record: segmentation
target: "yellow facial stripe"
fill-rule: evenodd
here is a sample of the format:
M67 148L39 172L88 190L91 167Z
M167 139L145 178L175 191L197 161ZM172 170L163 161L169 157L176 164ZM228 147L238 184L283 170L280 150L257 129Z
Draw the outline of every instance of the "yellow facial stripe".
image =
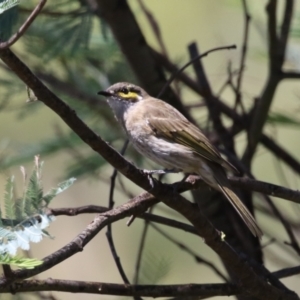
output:
M118 92L118 95L123 98L136 99L138 98L138 94L134 92L128 92L127 94L122 92Z

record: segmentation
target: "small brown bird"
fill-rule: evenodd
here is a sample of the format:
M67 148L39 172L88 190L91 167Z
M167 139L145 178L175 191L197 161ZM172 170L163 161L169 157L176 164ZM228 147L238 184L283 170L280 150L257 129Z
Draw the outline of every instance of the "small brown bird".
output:
M217 190L222 192L236 210L242 219L254 235L260 238L262 233L254 218L239 198L233 191L224 169L231 171L236 171L232 165L222 158L218 151L210 142L200 129L187 120L180 112L170 105L159 99L154 98L147 94L145 90L135 85L124 82L113 84L105 91L100 91L98 94L106 96L107 100L117 119L124 129L129 139L135 148L142 154L165 168L180 171L187 173L195 173L201 176L206 183Z

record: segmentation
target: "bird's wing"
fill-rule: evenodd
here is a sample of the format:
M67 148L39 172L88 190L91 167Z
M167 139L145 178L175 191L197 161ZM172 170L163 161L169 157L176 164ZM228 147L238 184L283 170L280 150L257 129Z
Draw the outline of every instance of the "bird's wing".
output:
M207 138L201 131L178 112L177 116L177 111L173 111L173 115L167 116L160 111L158 109L156 113L147 118L147 122L154 134L158 137L166 139L188 147L198 155L208 160L221 164L224 162L218 151L210 142Z
M180 112L170 105L162 100L156 99L156 101L150 100L143 100L143 110L142 114L143 118L148 124L154 135L167 140L171 142L175 142L190 148L196 154L208 160L216 163L233 172L237 172L236 168L228 162L222 158L218 151L211 143L206 136L202 133L200 129L187 120Z

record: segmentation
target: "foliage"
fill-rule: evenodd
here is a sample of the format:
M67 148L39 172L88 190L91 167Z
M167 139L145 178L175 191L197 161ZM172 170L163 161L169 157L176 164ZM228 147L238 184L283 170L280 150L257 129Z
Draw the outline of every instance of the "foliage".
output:
M19 268L32 269L37 266L42 264L43 262L43 261L33 258L28 258L15 256L13 257L8 254L3 254L5 255L0 255L0 264L4 264L18 267Z
M149 251L146 251L144 255L142 268L141 271L139 283L144 284L157 284L169 274L171 269L172 263L170 257L163 256L157 255Z
M16 254L18 248L25 250L30 249L30 242L38 243L42 240L44 236L50 237L45 228L55 219L49 210L48 206L55 196L61 193L71 186L74 182L76 178L71 178L59 184L46 193L43 192L42 181L42 170L43 162L40 161L37 155L34 162L34 169L28 181L26 172L24 167L21 168L24 184L22 198L15 198L14 191L14 176L8 178L5 187L4 200L5 212L5 218L3 218L3 213L0 209L0 263L16 265L20 267L26 267L31 268L41 263L41 261L29 259L11 257Z
M18 0L0 0L0 25L1 23L0 32L0 41L8 39L12 32L12 31L17 19L17 9L15 6L20 3L19 2Z
M0 14L11 8L16 5L20 3L19 2L18 0L2 0L0 3Z
M40 15L30 27L23 38L25 54L29 61L35 62L38 57L43 63L34 63L33 72L37 74L61 97L78 112L83 119L88 121L88 125L101 134L108 143L116 142L122 148L120 139L123 135L118 126L112 126L113 121L111 113L103 100L97 96L97 92L113 82L124 80L135 82L134 76L106 25L105 22L101 23L101 33L92 29L98 19L91 12L84 1L67 0L60 3L48 3L45 9L45 13ZM4 155L0 159L1 170L28 162L35 153L39 153L44 157L72 149L66 153L73 154L83 162L78 165L78 162L67 164L65 177L74 176L84 176L97 171L107 163L99 158L95 161L95 156L81 153L83 143L74 133L66 131L51 138L46 138L34 144L17 145L17 153ZM4 88L0 96L0 111L18 111L18 118L23 119L30 116L40 110L42 106L39 100L24 104L17 110L12 104L11 99L20 93L24 94L26 87L14 78L9 70L1 69L0 63L0 71L4 71L6 76L0 79L0 83ZM24 20L28 15L28 9L36 5L35 1L21 2L17 8L19 13L18 22ZM36 97L27 88L28 98L32 99ZM47 62L47 69L43 67ZM11 15L11 19L17 19ZM105 37L101 34L105 33Z
M270 113L268 117L268 123L275 125L280 125L293 126L297 126L297 128L300 124L300 120L298 120L294 117L293 116L278 112L273 112L275 113Z

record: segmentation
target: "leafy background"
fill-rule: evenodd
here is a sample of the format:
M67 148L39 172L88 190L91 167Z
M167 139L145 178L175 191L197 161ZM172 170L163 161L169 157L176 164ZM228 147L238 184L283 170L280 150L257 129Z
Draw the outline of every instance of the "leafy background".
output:
M72 106L84 121L115 147L121 149L124 137L103 100L95 94L108 85L118 81L136 81L132 73L105 22L90 16L84 1L72 1L59 3L49 1L45 9L54 10L58 13L40 16L22 39L12 48L55 92ZM66 207L92 204L107 205L109 189L109 179L113 170L98 156L93 154L63 123L58 117L42 104L37 102L25 103L28 98L26 87L0 64L0 165L2 172L0 179L0 189L4 188L6 177L12 174L16 176L17 186L22 187L22 177L19 170L21 164L30 169L33 156L39 153L45 162L44 171L44 184L46 191L64 179L74 176L78 178L77 184L53 201L52 207ZM187 3L179 0L145 0L144 3L158 21L170 60L182 65L189 59L186 45L195 40L202 51L221 45L236 44L240 50L243 34L243 19L241 2L236 0L191 0ZM167 241L153 229L150 229L146 244L147 251L143 260L141 283L163 283L218 282L213 272L201 264L195 267L194 258L185 254L171 243ZM122 283L114 263L103 230L83 251L40 276L81 280L84 273L84 280L92 280ZM300 89L297 81L290 81L280 85L273 103L266 132L276 139L298 158L300 149L299 136ZM265 1L248 1L252 21L248 49L249 53L243 86L243 92L250 106L264 85L267 69ZM93 219L88 214L75 217L59 217L51 226L51 234L55 236L55 240L44 240L41 244L33 245L29 255L41 258L63 246L80 232ZM258 179L282 185L299 190L299 180L290 169L286 168L260 146L256 155L253 172ZM123 221L113 224L114 242L121 253L121 260L130 278L134 273L134 260L136 256L143 222L137 219L129 229ZM239 65L240 51L228 51L213 54L202 61L215 91L219 90L227 77L228 61L234 68ZM283 267L297 264L298 259L292 251L286 251L280 242L264 249L268 257L267 266L274 271ZM293 28L293 36L290 40L286 65L299 71L299 21L300 5L297 0ZM150 45L160 51L160 47L138 1L130 0L129 3ZM208 260L215 261L223 269L215 254L196 238L170 229L175 237L201 253ZM36 2L27 1L5 15L10 21L13 15L19 17L14 27L23 21ZM270 218L257 214L259 222L268 234L283 233L283 229ZM277 205L289 213L289 217L296 221L299 214L299 206L275 200ZM150 166L137 153L129 148L127 156L139 166ZM181 92L187 104L198 103L198 96L189 90L183 88ZM204 110L195 109L192 114L205 126L207 120ZM298 285L299 275L285 280L294 291L300 292ZM82 295L72 295L60 293L58 299L82 299ZM238 151L242 153L246 136L238 135ZM116 205L128 200L117 191L115 195ZM179 219L176 214L159 205L160 212ZM226 90L223 97L231 104L232 94ZM85 299L108 298L105 296L96 296L84 295ZM130 191L137 194L140 188L130 185ZM71 16L64 16L71 11ZM124 184L129 183L123 178Z

